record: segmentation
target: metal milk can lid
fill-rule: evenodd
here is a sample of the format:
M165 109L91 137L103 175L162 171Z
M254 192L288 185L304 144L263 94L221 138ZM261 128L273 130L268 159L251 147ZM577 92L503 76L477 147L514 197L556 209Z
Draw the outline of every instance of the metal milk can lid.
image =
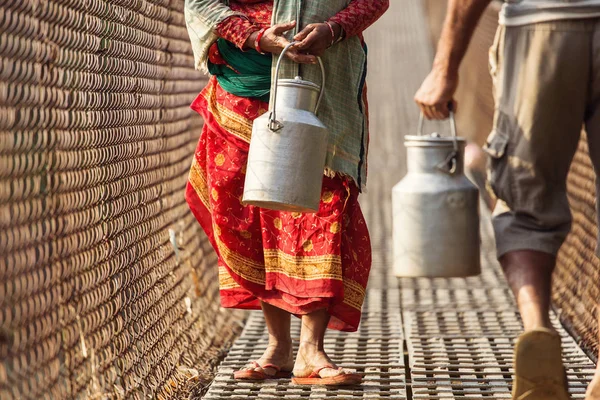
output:
M408 147L442 147L453 146L455 142L460 146L466 144L466 139L461 137L441 137L438 133L433 133L430 135L405 135L405 145Z
M320 86L310 81L304 80L301 76L297 76L293 79L278 79L278 86L287 87L296 87L306 89L312 89L318 91L320 90Z

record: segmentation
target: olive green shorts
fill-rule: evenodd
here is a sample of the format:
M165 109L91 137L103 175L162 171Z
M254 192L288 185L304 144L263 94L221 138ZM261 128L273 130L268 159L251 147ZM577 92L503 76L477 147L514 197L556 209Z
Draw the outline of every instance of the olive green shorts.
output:
M498 257L515 250L535 250L555 255L569 233L572 219L567 194L566 179L584 127L587 133L590 154L596 173L600 170L600 19L549 22L513 27L500 26L494 44L490 50L490 70L494 83L495 109L494 128L484 149L491 156L488 174L490 188L499 199L494 214L493 222L496 236ZM589 186L593 197L594 183L590 179Z

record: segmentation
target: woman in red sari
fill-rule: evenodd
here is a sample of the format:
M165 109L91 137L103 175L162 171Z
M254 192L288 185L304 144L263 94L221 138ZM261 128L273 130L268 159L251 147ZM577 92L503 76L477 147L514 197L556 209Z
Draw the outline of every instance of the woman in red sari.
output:
M353 332L358 328L371 262L371 252L369 234L358 201L359 188L353 179L341 173L329 173L324 177L320 209L318 213L289 213L246 206L241 203L252 121L268 109L268 93L264 96L247 97L229 93L214 75L192 106L206 120L191 169L186 195L189 206L208 236L218 255L220 294L223 307L263 310L269 333L269 345L262 357L234 374L236 378L258 380L289 375L292 370L297 383L354 384L360 382L360 377L336 366L324 351L323 345L326 328ZM314 63L333 43L359 34L382 15L388 5L388 0L352 0L346 8L323 23L310 24L293 38L300 43L288 53L290 58L299 63ZM295 22L271 26L273 1L240 0L229 2L229 8L243 15L229 16L216 26L216 35L240 49L277 54L289 43L282 34L295 27ZM214 74L241 74L224 55L216 42L209 49L209 70ZM294 361L290 331L290 314L303 318L299 350Z

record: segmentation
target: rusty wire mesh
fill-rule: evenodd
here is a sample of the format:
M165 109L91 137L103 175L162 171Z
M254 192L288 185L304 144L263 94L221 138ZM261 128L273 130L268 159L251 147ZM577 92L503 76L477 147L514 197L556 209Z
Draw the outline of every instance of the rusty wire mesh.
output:
M580 337L582 344L594 354L598 352L598 322L595 308L600 305L600 261L595 255L596 238L598 234L598 228L596 222L595 199L595 177L588 150L587 142L583 136L574 159L568 179L569 199L573 216L573 223L571 232L561 250L558 257L558 263L554 281L554 300L560 311L561 317Z
M191 112L188 105L204 84L203 78L195 72L182 11L183 0L0 0L0 399L135 398L180 398L182 387L209 372L211 361L236 331L239 314L219 313L215 259L205 238L184 201L186 177L199 134L201 119Z

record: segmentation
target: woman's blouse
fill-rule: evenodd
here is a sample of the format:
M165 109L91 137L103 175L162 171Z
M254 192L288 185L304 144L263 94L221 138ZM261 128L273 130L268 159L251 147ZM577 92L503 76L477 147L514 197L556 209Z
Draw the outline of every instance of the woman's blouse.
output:
M244 14L246 18L236 16L226 19L217 26L217 34L221 37L233 43L242 50L247 39L252 33L264 28L268 28L271 23L271 17L273 9L273 1L255 0L239 0L230 2L230 9ZM335 22L341 26L346 37L350 37L355 35L359 35L379 18L385 9L387 8L388 0L353 0L346 8L327 20L330 22Z

